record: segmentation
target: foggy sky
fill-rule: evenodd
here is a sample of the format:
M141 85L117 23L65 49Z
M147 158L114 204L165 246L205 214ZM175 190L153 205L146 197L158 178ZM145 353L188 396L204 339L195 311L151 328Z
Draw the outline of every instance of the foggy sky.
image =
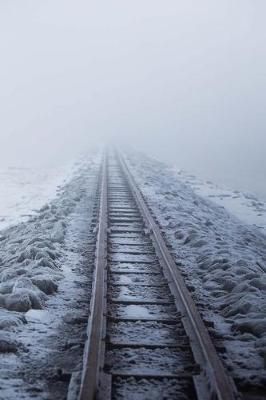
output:
M13 165L58 163L74 156L98 141L107 139L120 140L163 160L172 162L200 176L229 184L234 187L266 194L265 182L266 170L266 115L265 111L266 97L266 4L264 0L181 0L158 1L154 0L117 1L53 0L0 0L0 83L0 166Z

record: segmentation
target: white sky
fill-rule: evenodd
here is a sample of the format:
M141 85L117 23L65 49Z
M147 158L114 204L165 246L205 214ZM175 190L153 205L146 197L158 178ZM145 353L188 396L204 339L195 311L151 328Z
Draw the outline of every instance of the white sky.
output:
M162 159L173 162L201 176L226 182L239 187L265 193L266 161L265 153L266 147L266 0L196 0L142 1L28 0L0 0L0 165L18 165L26 163L55 163L72 156L100 139L115 138L130 144Z

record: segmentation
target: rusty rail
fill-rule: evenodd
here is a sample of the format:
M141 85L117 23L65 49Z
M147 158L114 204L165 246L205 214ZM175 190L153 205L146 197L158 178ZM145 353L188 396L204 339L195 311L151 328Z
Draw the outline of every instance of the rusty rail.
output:
M104 158L101 176L99 214L99 219L96 246L94 279L93 282L89 321L87 331L87 340L85 345L83 365L83 371L79 396L79 400L94 400L98 389L98 384L104 360L106 323L105 319L106 301L106 278L107 256L107 221L108 207L107 203L108 199L107 186L107 157L105 153Z

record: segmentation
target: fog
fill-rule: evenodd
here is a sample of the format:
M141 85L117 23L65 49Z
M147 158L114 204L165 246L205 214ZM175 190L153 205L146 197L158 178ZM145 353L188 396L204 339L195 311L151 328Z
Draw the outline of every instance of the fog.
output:
M0 82L0 166L23 165L46 165L60 163L73 157L100 141L111 140L124 143L183 168L201 177L230 185L231 187L254 192L266 198L265 178L266 174L266 115L265 111L266 97L266 4L264 0L214 0L124 1L14 0L0 0Z

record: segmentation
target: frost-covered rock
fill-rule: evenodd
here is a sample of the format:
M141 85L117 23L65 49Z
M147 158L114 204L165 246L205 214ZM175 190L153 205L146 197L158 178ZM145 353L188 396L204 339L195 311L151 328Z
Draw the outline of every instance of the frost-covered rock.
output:
M58 198L42 207L37 215L33 216L27 221L7 229L1 233L0 262L0 307L6 308L7 310L19 312L26 312L31 309L42 309L45 305L48 295L51 295L57 291L59 282L63 276L60 271L61 267L61 259L64 252L64 244L69 215L73 212L76 206L87 194L87 181L90 168L89 162L86 166L82 166L65 186L61 188Z
M87 318L81 321L77 318L77 325L66 325L62 318L67 312L76 311L77 316L86 313L87 299L90 287L87 283L88 275L92 273L92 265L88 266L87 250L89 227L89 222L92 216L99 163L91 170L91 163L86 160L72 180L60 188L58 197L25 222L0 232L0 392L5 399L27 398L31 397L54 398L54 388L62 385L62 393L66 391L66 386L62 379L62 375L58 377L58 386L54 380L53 369L64 366L65 360L73 372L77 363L82 362L82 348L78 348L79 357L71 351L71 362L66 351L62 358L62 349L66 339L80 339L82 325L86 331ZM34 380L21 379L25 374ZM78 282L83 279L84 286Z
M38 286L33 284L33 283L29 278L25 277L20 277L5 285L7 295L4 296L3 302L3 306L9 310L16 311L25 312L32 308L35 309L42 309L47 298L46 294L40 290Z
M8 336L10 335L4 334L1 331L0 333L0 353L17 353L19 346L18 342L17 342L13 339Z
M0 307L5 307L5 296L1 294L0 295Z
M27 271L26 269L17 267L17 265L16 265L13 267L4 269L0 274L0 282L6 282L11 280L17 277L17 276L24 275L28 272Z
M50 277L46 275L38 275L31 279L33 284L36 286L47 295L52 294L57 291L58 287L58 285L56 281Z
M247 333L251 333L257 337L261 338L262 337L266 337L265 333L266 329L266 320L265 313L261 314L261 316L260 316L256 313L254 316L254 310L253 313L254 317L252 318L245 318L240 321L240 320L235 323L234 326L235 329L241 332Z
M5 309L1 309L0 312L0 331L5 330L12 330L23 324L27 323L26 322L24 315L18 314L11 312L10 312Z
M30 309L32 308L32 303L29 294L26 292L20 292L22 293L11 294L7 296L6 296L4 305L8 310L13 311L26 312ZM35 304L37 304L37 300Z
M12 291L14 286L14 282L10 281L9 282L5 282L0 284L0 294L4 295L6 294L10 294Z
M52 242L55 242L62 243L64 239L64 236L65 232L64 227L61 221L57 221L59 222L56 222L54 227L53 230L51 237Z

